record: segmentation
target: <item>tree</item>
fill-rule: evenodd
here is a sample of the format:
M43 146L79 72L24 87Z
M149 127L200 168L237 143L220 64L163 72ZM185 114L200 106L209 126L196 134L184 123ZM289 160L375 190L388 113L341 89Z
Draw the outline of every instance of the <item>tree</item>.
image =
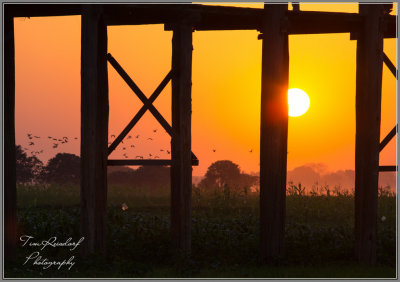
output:
M241 173L240 169L238 165L229 160L222 160L214 162L210 165L203 179L199 184L199 187L203 187L209 189L215 188L220 189L225 187L234 188L242 188L246 187L249 188L257 183L259 177L249 175L245 173Z
M25 184L26 183L38 180L43 168L43 163L35 156L28 157L19 144L16 148L16 173L17 183Z
M73 154L65 153L58 153L56 156L49 160L47 166L45 167L44 178L47 182L51 182L63 184L66 183L71 183L78 184L80 180L80 157Z
M215 162L210 165L207 171L203 180L199 184L199 186L207 188L221 188L227 185L231 187L235 186L235 185L238 180L240 176L240 170L238 165L228 160L221 160Z

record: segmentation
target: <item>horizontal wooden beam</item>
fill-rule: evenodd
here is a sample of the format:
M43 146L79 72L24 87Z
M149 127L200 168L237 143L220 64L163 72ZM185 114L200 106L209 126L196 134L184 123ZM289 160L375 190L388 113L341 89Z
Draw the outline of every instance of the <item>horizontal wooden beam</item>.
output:
M168 30L168 26L175 23L187 22L192 24L194 29L199 31L204 30L262 30L263 9L219 6L211 6L196 4L98 4L106 6L104 10L104 18L107 25L131 25L154 24L166 24ZM349 32L354 35L359 28L362 21L362 17L356 13L325 12L307 11L287 11L287 30L289 34L311 34L334 33L345 33ZM5 4L5 9L9 9L14 17L55 16L80 15L82 8L86 4ZM385 15L386 30L384 34L384 38L396 38L396 16L392 15Z
M397 171L397 166L379 166L379 171L382 172L392 172Z
M170 159L132 159L128 160L120 159L116 159L110 160L110 158L107 162L107 165L110 166L147 166L145 165L154 166L171 166L172 162ZM192 166L198 166L199 164L199 160L197 159L192 159Z
M42 17L61 16L82 15L82 5L78 4L17 4L15 3L11 4L5 3L3 7L14 17Z

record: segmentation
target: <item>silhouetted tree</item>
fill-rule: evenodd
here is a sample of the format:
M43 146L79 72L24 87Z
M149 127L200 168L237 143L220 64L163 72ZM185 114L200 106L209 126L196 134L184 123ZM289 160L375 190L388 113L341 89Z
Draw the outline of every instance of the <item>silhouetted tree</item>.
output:
M39 176L41 173L43 168L43 164L36 156L32 156L28 157L26 153L25 153L19 144L16 148L16 175L17 183L23 184L34 181L37 181Z
M78 184L80 180L80 157L73 154L65 153L58 153L56 156L49 160L44 172L44 178L46 182L53 183L58 183L62 184L67 183L71 183Z
M216 188L221 189L224 187L237 188L250 187L257 183L258 178L244 173L241 173L238 165L229 160L221 160L215 162L210 165L203 179L199 184L199 187L208 188Z

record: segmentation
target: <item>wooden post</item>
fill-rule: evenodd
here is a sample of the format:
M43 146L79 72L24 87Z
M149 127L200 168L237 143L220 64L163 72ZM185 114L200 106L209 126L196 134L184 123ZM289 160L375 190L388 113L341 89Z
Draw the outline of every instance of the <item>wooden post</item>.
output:
M82 12L82 23L81 72L81 226L82 234L85 238L82 251L86 254L98 252L105 253L106 249L106 220L107 198L107 153L108 131L108 115L109 111L108 100L108 85L107 62L106 58L107 52L107 28L103 21L101 5L84 5Z
M289 4L265 4L264 8L265 12L262 31L263 32L262 59L261 114L260 159L260 232L261 254L266 261L277 258L283 255L284 247L285 215L286 185L288 123L288 104L287 99L289 63L288 46L288 35L285 29L286 12Z
M172 68L173 72L172 83L172 123L173 131L171 143L171 153L172 157L171 174L171 226L172 246L177 249L186 253L189 253L191 249L191 206L192 172L191 141L191 78L192 56L192 26L185 24L180 24L173 27L172 52Z
M383 55L383 34L381 28L381 24L383 13L383 6L374 4L359 4L359 13L364 17L364 22L357 36L356 95L356 137L355 160L355 243L356 256L361 263L373 264L376 262L377 211L379 160L380 127L381 113L381 97L382 77Z
M16 255L17 233L17 217L16 184L16 160L15 137L15 68L14 33L14 29L13 16L8 13L6 4L4 18L4 77L4 158L4 236L5 258L8 260L15 259Z

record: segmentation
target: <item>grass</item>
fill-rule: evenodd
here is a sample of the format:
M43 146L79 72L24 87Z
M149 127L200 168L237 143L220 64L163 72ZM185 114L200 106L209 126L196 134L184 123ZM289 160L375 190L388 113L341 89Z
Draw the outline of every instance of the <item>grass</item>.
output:
M258 194L233 191L229 189L218 192L193 189L192 242L192 257L183 258L174 254L170 247L169 217L170 201L168 188L150 191L146 189L110 186L108 196L108 235L107 240L108 254L106 258L95 256L87 258L80 257L78 249L72 252L59 248L43 250L41 254L50 259L67 258L74 254L76 263L71 270L42 269L37 266L22 265L33 249L19 246L17 262L6 262L5 277L147 277L248 278L252 277L267 278L394 278L396 274L396 198L391 194L381 194L379 198L378 218L386 217L384 221L378 220L378 264L373 267L358 265L353 256L354 197L348 194L337 196L316 195L310 196L292 194L287 196L287 214L285 239L286 249L284 257L270 265L262 264L259 255L259 202ZM48 239L52 236L65 239L71 237L75 240L80 239L79 224L79 187L75 186L18 187L18 213L20 233L34 236L39 239ZM127 210L120 209L123 203L129 206Z

